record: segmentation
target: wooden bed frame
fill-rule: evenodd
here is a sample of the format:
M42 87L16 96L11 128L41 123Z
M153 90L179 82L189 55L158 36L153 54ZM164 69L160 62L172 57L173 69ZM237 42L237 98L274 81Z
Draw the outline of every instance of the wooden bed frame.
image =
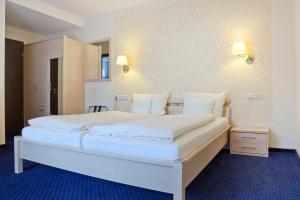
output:
M208 164L228 142L228 133L231 126L228 126L207 142L183 159L172 161L144 158L145 157L126 156L112 153L98 152L82 149L31 141L18 136L14 138L15 173L23 173L23 159L74 172L94 177L134 186L173 194L173 200L185 200L185 189L192 181ZM180 112L182 105L182 100L177 99L169 100L168 109L169 114ZM225 116L230 116L230 107L228 101L224 106Z

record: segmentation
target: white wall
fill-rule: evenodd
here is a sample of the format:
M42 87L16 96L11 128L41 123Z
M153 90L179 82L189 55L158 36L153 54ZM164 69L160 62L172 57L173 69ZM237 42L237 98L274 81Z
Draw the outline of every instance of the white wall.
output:
M88 108L90 105L104 105L109 107L109 110L113 110L114 108L113 101L113 97L112 82L108 81L105 81L101 82L93 82L85 83L85 108L86 112Z
M5 37L11 39L19 41L23 41L26 44L33 43L39 41L41 41L47 39L47 36L42 35L31 32L21 29L6 25L5 32Z
M293 0L272 0L272 52L273 82L273 121L272 126L274 133L272 144L273 147L284 148L295 148L296 124L296 114L295 110L296 106L296 83L295 50L294 14L294 4Z
M99 16L101 17L96 17L87 21L82 29L79 29L68 32L66 34L81 40L85 42L92 42L101 41L105 39L111 38L112 34L112 17L107 17ZM85 107L87 111L88 106L93 105L104 105L108 106L111 111L114 107L113 102L113 85L112 81L105 81L101 82L91 82L85 83Z
M113 25L113 20L114 16L118 16L126 14L136 10L147 10L151 6L147 4L114 13L109 14L111 15L105 16L96 16L90 19L86 20L85 24L82 28L64 33L65 34L83 41L86 42L93 42L102 41L113 37L112 27ZM85 83L85 101L86 111L89 105L107 105L112 111L115 107L114 103L113 84L114 83L113 79L113 75L111 76L112 81L97 82L93 82ZM173 3L177 1L183 1L181 0L166 0L162 1L158 1L154 3L151 7L158 7L162 5ZM113 39L111 42L111 49L113 46ZM114 64L111 67L112 72L113 70ZM111 55L111 59L115 56ZM114 63L113 59L111 63Z
M296 142L298 154L300 155L300 2L299 0L295 0L295 23L296 49L296 67L297 85L296 89L297 99L297 120L296 125L297 123L297 129L296 131L297 135Z
M0 1L0 145L5 144L5 95L5 76L4 78L5 70L5 1L1 0L3 1Z
M158 8L153 8L139 12L135 12L116 18L113 28L114 32L114 55L124 54L129 57L131 68L128 74L121 73L119 69L115 68L114 81L114 94L131 94L135 92L170 92L176 96L182 96L184 91L221 92L229 92L232 99L232 120L237 126L248 127L270 127L272 118L271 112L272 96L271 32L270 28L271 8L270 0L237 1L233 0L199 1L188 0L164 6ZM231 52L233 43L244 39L255 56L255 61L252 65L248 65L237 56L233 56ZM248 92L254 92L261 91L265 95L262 100L250 100L246 98ZM130 104L129 100L126 104L118 104L118 108L128 111Z

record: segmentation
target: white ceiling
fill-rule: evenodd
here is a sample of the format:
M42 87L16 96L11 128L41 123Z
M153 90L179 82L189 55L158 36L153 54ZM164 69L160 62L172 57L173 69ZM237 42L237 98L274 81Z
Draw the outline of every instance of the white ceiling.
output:
M105 15L119 11L125 10L130 8L147 4L159 1L157 0L39 0L50 5L57 8L62 9L77 15L85 19L95 16ZM161 2L167 1L169 0L159 0Z
M85 21L95 16L100 16L113 14L124 11L131 8L141 6L145 6L156 3L164 4L165 3L176 1L177 0L7 0L6 7L6 23L7 25L44 35L50 35L59 34L78 27L83 27Z
M32 32L44 35L49 35L61 33L72 29L77 28L79 27L75 25L44 14L25 7L13 3L7 2L6 7L6 23L7 25L26 30Z

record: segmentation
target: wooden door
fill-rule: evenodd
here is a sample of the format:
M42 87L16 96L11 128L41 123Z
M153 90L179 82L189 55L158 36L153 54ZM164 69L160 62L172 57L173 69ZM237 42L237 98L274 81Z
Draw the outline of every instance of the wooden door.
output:
M50 96L50 114L53 115L58 115L58 58L55 58L50 60Z
M23 52L24 44L23 42L7 39L5 41L5 118L6 136L14 136L20 134L22 129L24 125L23 112Z

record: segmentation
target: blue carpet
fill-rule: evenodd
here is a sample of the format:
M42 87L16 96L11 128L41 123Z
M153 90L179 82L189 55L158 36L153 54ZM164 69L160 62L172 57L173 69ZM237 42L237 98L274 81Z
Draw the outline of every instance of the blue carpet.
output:
M191 184L187 189L187 200L278 200L300 200L300 161L295 152L280 152L272 151L269 158L250 157L246 156L230 155L228 151L221 151L216 157L205 169ZM106 181L73 173L50 167L30 162L25 162L25 173L18 175L13 174L13 143L10 139L6 147L0 149L0 200L51 200L113 200L172 200L172 195Z

